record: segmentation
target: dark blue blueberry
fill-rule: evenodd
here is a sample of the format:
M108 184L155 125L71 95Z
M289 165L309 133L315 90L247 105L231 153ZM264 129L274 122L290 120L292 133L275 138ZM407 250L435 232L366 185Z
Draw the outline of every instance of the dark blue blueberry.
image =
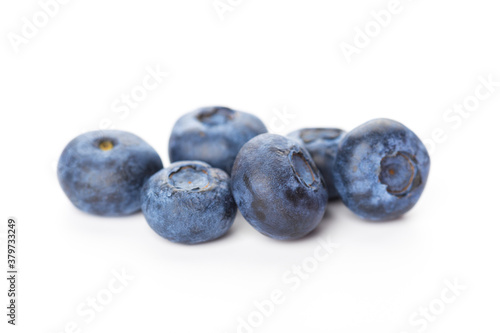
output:
M231 193L229 176L221 169L213 168L206 163L198 161L179 161L153 175L144 186L142 192L142 210L150 227L161 236L171 241L180 243L193 244L210 241L220 237L226 233L234 222L237 208Z
M215 106L202 108L181 117L175 124L170 137L169 144L169 156L171 162L186 160L198 160L206 162L215 167L224 170L230 175L234 161L240 149L247 141L260 134L268 132L265 125L256 117L248 113L237 111L224 107Z
M396 218L407 212L416 204L424 189L428 177L430 166L430 159L427 151L423 143L413 132L403 125L395 121L386 119L375 119L360 126L348 133L342 141L338 152L335 167L335 185L343 202L355 213L363 218L371 220L388 220Z
M232 187L235 200L244 218L256 229L263 234L276 239L283 240L297 239L303 237L317 227L325 212L328 196L324 180L306 149L295 140L273 134L263 134L254 138L245 144L240 151L235 161L232 172Z
M298 140L303 144L310 154L317 167L323 176L326 184L330 200L338 199L338 193L334 185L333 175L335 159L341 139L346 135L345 131L335 128L304 128L288 134L288 137Z
M72 203L81 210L88 213L105 216L122 216L137 212L140 208L140 192L143 185L148 178L163 167L161 159L154 149L138 136L127 132L115 130L105 130L85 133L75 138L66 146L59 160L58 167L58 179L63 190Z

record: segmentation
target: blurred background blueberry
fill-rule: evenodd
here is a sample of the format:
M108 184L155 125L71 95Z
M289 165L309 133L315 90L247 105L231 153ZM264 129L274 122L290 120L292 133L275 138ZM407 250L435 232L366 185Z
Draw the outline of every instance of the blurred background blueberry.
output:
M234 163L232 174L232 186L234 198L244 218L256 229L263 234L276 239L283 240L297 239L303 237L317 227L325 212L328 196L324 180L306 149L295 140L274 134L262 134L247 142L240 151Z
M237 208L231 193L229 176L221 169L213 168L206 163L199 161L179 161L153 175L142 189L142 210L150 227L161 236L171 241L180 243L193 244L210 241L220 237L226 233L233 224L237 210Z
M360 126L348 133L342 141L338 152L335 167L335 185L342 200L350 210L363 218L371 220L388 220L396 218L410 210L418 201L424 189L428 177L430 166L430 159L427 151L423 143L413 132L403 125L395 121L387 119L375 119Z
M233 110L225 107L214 106L201 108L182 116L175 124L172 131L169 142L169 153L170 161L173 162L184 160L198 160L206 162L212 166L223 170L230 174L234 160L240 149L246 142L257 135L268 132L262 121L255 116L248 113Z
M303 144L310 154L317 167L323 176L327 187L329 197L330 201L339 198L337 190L335 189L333 177L335 159L341 139L345 136L346 132L340 129L334 128L305 128L294 131L287 135L289 137L298 140Z
M136 212L140 209L140 192L143 185L148 178L163 167L161 159L154 149L143 140L134 134L117 130L92 131L81 135L72 140L65 148L60 157L57 170L59 182L63 190L72 203L81 210L88 213L105 216L119 216L126 215Z

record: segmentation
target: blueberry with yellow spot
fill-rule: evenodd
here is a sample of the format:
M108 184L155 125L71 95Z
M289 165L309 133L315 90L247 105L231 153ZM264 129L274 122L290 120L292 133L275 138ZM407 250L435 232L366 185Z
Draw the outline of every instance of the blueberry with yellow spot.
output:
M78 209L88 213L105 216L119 216L128 215L140 210L140 190L147 179L163 167L161 159L154 149L142 139L132 133L116 130L104 130L85 133L75 138L66 146L59 159L57 172L60 185L68 198Z

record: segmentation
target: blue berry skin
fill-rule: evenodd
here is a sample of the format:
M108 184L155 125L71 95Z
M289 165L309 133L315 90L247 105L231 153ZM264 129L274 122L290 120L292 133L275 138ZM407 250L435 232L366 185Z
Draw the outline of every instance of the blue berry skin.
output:
M64 149L59 159L57 172L60 185L71 202L79 209L87 213L104 216L122 216L131 214L140 210L140 195L141 189L146 180L163 167L162 161L154 149L143 140L134 134L117 130L92 131L81 135L72 140Z
M334 128L305 128L294 131L287 135L289 137L298 140L309 152L314 162L324 178L327 188L330 201L340 198L335 187L333 178L335 161L340 141L345 136L346 132L340 129Z
M215 106L201 108L182 116L175 124L172 131L169 142L169 153L170 161L173 162L184 160L199 160L208 163L212 166L224 170L230 175L234 161L240 149L247 141L260 134L268 132L265 126L256 116L243 112L237 111L224 107Z
M210 241L218 238L225 234L233 224L237 210L237 208L231 193L229 176L221 169L213 168L206 163L199 161L179 161L160 171L150 178L143 188L141 197L142 203L142 210L150 227L161 236L173 242L188 244L195 244Z
M254 138L245 144L240 151L235 161L232 172L232 189L235 200L244 218L256 229L263 234L278 240L291 240L301 238L309 233L318 226L325 212L328 196L324 181L320 173L306 149L295 140L274 134L263 134Z
M403 125L395 121L387 119L375 119L360 126L348 133L341 142L335 165L334 183L342 200L351 211L365 219L378 221L395 219L410 210L418 201L423 191L428 178L430 166L430 158L424 145L421 141L413 132Z

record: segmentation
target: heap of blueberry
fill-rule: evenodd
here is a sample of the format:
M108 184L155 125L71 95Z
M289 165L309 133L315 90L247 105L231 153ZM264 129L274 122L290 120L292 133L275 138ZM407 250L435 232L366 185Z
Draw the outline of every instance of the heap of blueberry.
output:
M232 225L238 208L246 220L259 232L274 239L289 240L301 238L315 229L322 220L328 200L340 199L352 212L365 219L378 221L398 218L414 206L422 194L429 174L430 158L424 145L412 131L398 122L386 119L372 120L347 133L338 128L305 128L291 133L286 137L268 133L263 123L250 114L219 106L202 108L181 117L174 126L169 143L170 166L164 169L160 158L153 148L134 134L113 130L89 132L79 136L68 144L61 155L58 166L58 178L65 194L76 207L88 213L104 216L123 216L142 210L150 227L161 236L173 242L193 244L214 240L226 234Z

